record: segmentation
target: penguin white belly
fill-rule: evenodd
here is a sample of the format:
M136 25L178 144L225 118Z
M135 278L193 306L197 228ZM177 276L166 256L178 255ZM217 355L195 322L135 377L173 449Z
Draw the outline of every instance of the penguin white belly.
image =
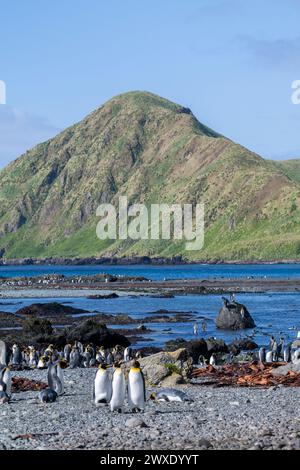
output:
M96 377L95 380L95 402L96 404L102 401L104 401L109 402L111 398L112 392L112 386L111 379L108 373L107 372L97 371Z
M266 361L267 363L272 362L273 362L273 353L272 351L268 351L266 355Z
M10 369L6 368L4 373L3 376L3 382L4 382L6 386L6 390L5 391L8 396L11 397L11 387L12 383Z
M130 408L135 408L144 409L145 405L144 386L144 381L142 376L140 372L134 372L130 371L129 375L128 386L128 400Z
M114 372L112 384L112 397L110 403L111 411L119 410L120 409L123 411L126 390L126 386L124 374L121 372Z

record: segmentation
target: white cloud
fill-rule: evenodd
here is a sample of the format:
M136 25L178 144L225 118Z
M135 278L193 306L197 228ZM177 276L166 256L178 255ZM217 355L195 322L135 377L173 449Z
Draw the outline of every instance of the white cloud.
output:
M4 105L0 105L0 168L3 167L12 160L18 157L29 149L35 145L52 137L58 133L59 129L53 126L44 118L32 115L12 107Z

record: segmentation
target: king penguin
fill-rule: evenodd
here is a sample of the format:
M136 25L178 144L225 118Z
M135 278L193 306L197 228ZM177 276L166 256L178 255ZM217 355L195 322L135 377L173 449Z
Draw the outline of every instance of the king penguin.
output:
M8 367L1 365L0 368L0 399L2 403L4 402L8 402L11 397L11 377L10 370Z
M139 362L135 360L132 364L129 374L128 379L128 402L130 407L133 412L144 410L145 406L146 398L146 392L144 376L141 370Z
M259 350L259 359L261 363L267 362L266 361L266 349L263 347L262 346Z
M110 403L110 407L112 412L117 411L122 413L124 409L124 405L126 390L126 383L124 374L121 368L119 362L114 365L114 370L112 384L112 395Z
M58 396L63 394L64 390L64 386L61 380L58 375L58 366L60 370L60 374L62 378L62 371L60 367L57 363L55 364L50 363L48 367L48 382L49 388L53 391L55 391Z
M94 398L95 404L100 403L109 403L111 399L112 393L112 383L110 373L109 373L105 364L100 364L97 371L95 378L94 389Z

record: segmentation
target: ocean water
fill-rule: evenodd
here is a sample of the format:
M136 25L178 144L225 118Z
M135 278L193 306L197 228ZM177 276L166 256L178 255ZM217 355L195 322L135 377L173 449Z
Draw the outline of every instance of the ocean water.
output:
M300 327L300 293L269 293L267 294L241 294L237 296L237 300L246 305L256 323L256 328L237 332L217 330L214 323L217 314L222 305L221 295L207 295L203 296L197 295L177 296L171 299L154 298L146 296L126 296L115 299L106 299L96 300L84 298L59 298L58 302L69 304L75 307L86 309L90 312L99 312L113 314L127 314L134 318L138 319L153 315L156 310L163 309L181 312L193 312L193 319L187 323L150 323L145 326L154 331L143 334L147 341L139 342L136 346L163 346L166 341L182 337L187 340L194 338L192 329L195 321L199 322L199 336L209 337L214 336L229 342L238 337L252 336L259 346L268 344L269 336L273 334L278 337L284 335L287 341L291 341L295 338ZM0 300L0 311L15 312L20 308L38 302L44 303L54 301L50 298L37 299L14 299ZM204 318L207 324L207 330L204 335L201 331L201 324ZM137 325L126 325L119 328L133 328Z
M260 278L300 278L300 264L269 264L247 265L235 265L231 264L225 265L216 265L196 264L194 265L178 265L164 266L142 265L120 266L103 265L99 266L54 266L50 265L42 266L0 266L0 277L31 276L55 273L63 274L67 276L76 275L92 275L102 273L109 273L117 275L142 276L152 280L175 279L184 279L199 278L203 279L216 278L245 278L249 277Z

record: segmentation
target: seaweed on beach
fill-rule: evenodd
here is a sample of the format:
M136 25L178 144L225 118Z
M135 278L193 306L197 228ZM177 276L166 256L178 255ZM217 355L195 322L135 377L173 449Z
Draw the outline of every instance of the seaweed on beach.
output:
M40 381L31 380L21 377L13 377L12 380L12 392L14 393L30 391L39 391L47 388L47 384Z
M234 386L235 387L264 387L266 388L280 385L292 387L300 387L300 374L290 370L285 376L273 375L273 370L287 363L281 363L263 364L256 362L245 364L229 364L216 368L210 365L205 368L198 368L193 370L192 377L202 379L199 385L212 385L216 387Z

